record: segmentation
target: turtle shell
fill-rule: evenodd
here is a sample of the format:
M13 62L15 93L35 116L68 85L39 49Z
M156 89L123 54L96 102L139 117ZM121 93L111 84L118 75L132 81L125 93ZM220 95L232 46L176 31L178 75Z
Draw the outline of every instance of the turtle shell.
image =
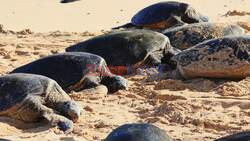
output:
M206 40L218 38L225 36L235 35L242 35L245 33L244 29L237 25L233 24L217 23L213 23L205 22L203 23L196 23L178 27L165 30L165 31L161 32L168 37L173 47L183 50L193 46Z
M250 139L250 131L245 131L241 132L230 135L214 140L216 141L249 141Z
M187 23L191 23L203 21L206 22L208 21L207 17L203 16L199 13L187 3L183 3L172 1L168 1L166 2L160 2L149 6L141 10L134 15L131 20L131 23L138 26L143 26L150 25L162 22L162 21L166 21L170 16L178 16L183 21Z
M115 129L109 134L105 140L106 141L172 141L172 140L164 131L157 127L153 125L149 124L125 124Z
M88 73L97 73L93 75L97 76L95 77L99 77L104 73L110 73L106 66L104 59L96 55L87 53L75 52L69 52L67 53L57 54L45 57L37 60L25 65L15 69L10 73L28 73L37 74L41 75L46 76L54 80L65 90L69 87L78 83L79 83L82 78Z
M244 35L246 36L229 36L221 38L209 40L183 51L172 58L177 64L177 68L178 70L184 78L205 77L215 78L219 78L238 79L244 78L250 75L249 68L250 70L250 57L249 59L250 51L250 36Z
M162 50L170 48L169 39L165 36L163 34L152 31L146 30L128 30L126 31L118 31L98 36L69 47L65 50L68 52L86 52L96 54L104 58L108 65L115 66L121 66L132 65L144 60L150 52L151 53L160 60L163 55Z
M28 95L43 95L47 90L47 85L49 81L54 81L46 77L38 75L26 74L20 73L16 73L18 74L10 74L3 76L0 77L0 111L4 111L18 103L22 102Z

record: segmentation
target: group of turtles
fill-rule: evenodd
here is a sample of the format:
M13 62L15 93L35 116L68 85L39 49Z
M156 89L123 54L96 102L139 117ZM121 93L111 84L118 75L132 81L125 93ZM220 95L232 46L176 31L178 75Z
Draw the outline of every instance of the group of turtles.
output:
M120 75L134 74L138 68L153 67L165 67L165 72L161 72L164 78L187 79L198 77L216 78L237 79L241 79L250 75L249 53L250 49L250 36L245 35L244 29L235 24L222 24L209 22L209 18L203 15L187 3L183 3L170 1L153 4L147 7L138 12L132 19L130 23L115 28L109 33L92 38L66 48L66 52L49 56L39 59L15 69L8 74L0 77L0 116L7 116L27 122L33 122L41 119L45 119L52 125L66 132L70 132L73 127L73 122L77 121L81 113L81 107L75 101L71 99L67 93L71 91L79 91L87 89L95 89L98 85L103 85L107 87L109 93L113 93L119 90L126 90L128 86L127 80ZM170 137L164 132L155 126L147 124L131 124L122 126L114 130L106 139L106 141L171 141ZM219 139L216 141L234 141L238 140L245 141L247 135L249 140L249 132L224 139Z

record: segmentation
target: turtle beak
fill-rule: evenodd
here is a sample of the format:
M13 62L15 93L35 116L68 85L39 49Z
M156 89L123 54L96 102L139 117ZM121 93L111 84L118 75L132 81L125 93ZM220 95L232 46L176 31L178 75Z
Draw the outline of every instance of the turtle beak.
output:
M68 113L71 120L75 123L77 122L79 118L78 114L73 111L71 111Z

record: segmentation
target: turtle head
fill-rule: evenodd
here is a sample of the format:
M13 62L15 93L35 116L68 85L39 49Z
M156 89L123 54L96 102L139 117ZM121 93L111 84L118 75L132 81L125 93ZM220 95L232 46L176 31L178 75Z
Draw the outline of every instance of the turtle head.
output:
M200 16L201 21L204 22L209 22L209 18L210 17L199 14Z
M79 118L81 113L81 109L80 107L76 102L72 101L65 101L67 102L63 102L62 111L65 116L74 122L76 122Z
M107 86L109 92L112 93L113 93L119 90L126 90L128 86L127 81L126 79L121 76L115 75L111 75L113 76L104 76L102 79L101 84L105 85L106 86Z
M204 22L208 22L209 20L208 16L205 16L199 13L197 10L190 6L189 5L186 9L186 11L185 11L183 16L181 18L182 21L186 23L190 23L188 24L193 23Z

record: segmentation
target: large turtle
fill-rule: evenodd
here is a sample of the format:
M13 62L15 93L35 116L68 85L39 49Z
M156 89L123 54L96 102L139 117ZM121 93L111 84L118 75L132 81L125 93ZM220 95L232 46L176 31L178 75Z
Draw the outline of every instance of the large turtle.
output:
M153 125L149 124L125 124L115 129L109 134L105 140L106 141L172 141L172 140L164 131L157 127Z
M66 52L87 52L91 53L96 54L104 58L108 65L111 69L111 71L117 74L128 74L132 72L139 67L146 66L153 66L157 65L161 63L161 59L164 51L170 54L174 54L175 53L172 49L168 38L162 34L157 32L146 30L129 30L127 31L118 31L98 36L88 40L66 48Z
M244 29L239 26L235 24L217 23L203 22L205 23L196 23L182 26L165 30L165 31L161 32L168 37L172 46L181 50L183 50L193 46L206 40L218 38L225 36L233 35L235 36L239 35L243 35L245 33Z
M78 104L69 97L55 81L51 79L44 76L38 75L18 73L19 74L10 74L0 77L0 116L7 116L12 118L21 120L25 122L35 122L41 119L47 120L50 124L54 126L58 126L62 130L68 132L73 129L73 122L77 121L80 115L81 109Z
M216 141L250 141L250 131L245 131L231 135L220 138L215 140Z
M178 26L186 24L202 22L207 22L209 17L201 15L197 10L196 11L193 7L186 3L177 2L173 1L168 1L164 2L160 2L149 6L141 10L133 16L130 23L115 28L113 29L126 28L143 28L160 31L171 27Z
M56 81L66 92L72 91L81 91L79 90L94 88L100 84L107 86L108 90L112 93L117 91L121 89L127 89L127 80L120 76L113 75L107 67L105 60L101 57L93 54L88 53L76 52L69 52L67 53L57 54L49 56L42 58L20 67L15 69L10 73L29 73L43 75L48 77Z
M250 36L245 35L243 36L229 36L205 41L195 46L185 50L174 56L170 59L174 62L171 64L176 64L176 70L167 72L159 75L160 79L164 78L183 78L187 79L199 77L215 78L234 79L242 79L250 75L250 56L249 58L250 52ZM153 79L157 79L157 75L149 78L149 80Z

